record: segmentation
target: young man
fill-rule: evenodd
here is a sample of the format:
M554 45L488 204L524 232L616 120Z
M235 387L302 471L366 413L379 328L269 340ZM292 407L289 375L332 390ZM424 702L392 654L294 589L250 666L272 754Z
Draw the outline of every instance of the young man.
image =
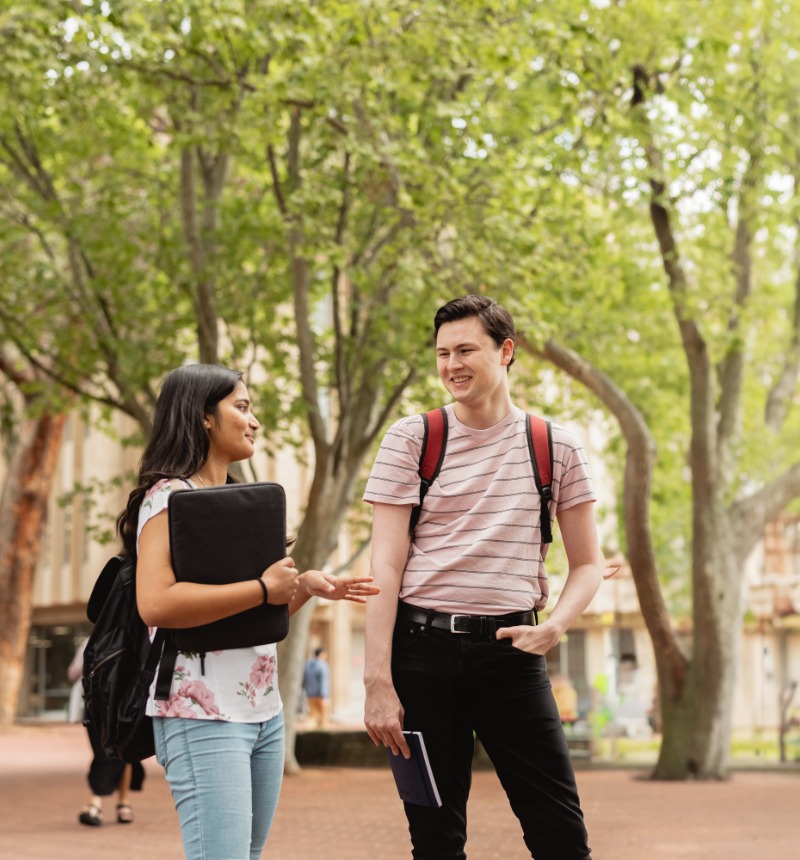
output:
M582 448L572 433L553 425L553 502L569 564L568 577L557 604L544 622L536 624L536 615L547 603L548 585L541 555L540 503L527 446L524 413L511 402L507 372L514 359L514 323L509 313L488 297L464 296L438 309L434 323L437 369L454 402L448 406L448 441L440 474L427 493L413 537L409 534L411 510L419 501L419 460L423 430L421 415L400 420L386 432L363 498L373 504L372 575L382 591L367 607L365 680L366 690L365 724L372 740L408 757L402 729L422 731L443 804L441 809L405 804L415 860L463 859L474 730L489 755L523 829L525 843L536 860L586 860L591 856L566 742L546 671L545 656L590 602L601 582L603 561L599 552L593 511L594 496Z

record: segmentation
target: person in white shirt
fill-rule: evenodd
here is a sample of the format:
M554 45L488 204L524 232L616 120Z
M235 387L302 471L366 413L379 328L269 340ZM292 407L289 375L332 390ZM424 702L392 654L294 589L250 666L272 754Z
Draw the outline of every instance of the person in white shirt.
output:
M137 556L137 600L140 616L152 628L187 628L206 624L264 604L287 604L291 616L312 596L363 602L378 591L369 577L335 576L312 570L300 574L289 556L269 566L259 578L219 585L176 581L171 561L167 513L171 491L187 487L209 487L233 481L229 465L253 456L259 423L252 412L249 395L240 373L216 365L199 364L180 367L164 378L155 408L152 433L141 460L138 481L117 524L126 554ZM282 704L278 690L276 645L268 644L201 654L178 652L168 700L156 702L153 688L146 710L153 720L157 759L164 767L179 816L186 860L218 860L223 857L259 860L276 807L283 773L284 739Z

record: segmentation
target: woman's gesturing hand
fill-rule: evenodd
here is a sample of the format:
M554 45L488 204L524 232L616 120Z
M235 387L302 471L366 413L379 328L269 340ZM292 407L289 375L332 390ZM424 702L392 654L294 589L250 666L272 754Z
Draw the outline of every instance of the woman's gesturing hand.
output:
M369 596L378 594L380 590L378 586L372 585L373 577L337 576L315 570L309 570L300 576L299 580L309 595L332 600L344 599L363 604Z
M292 557L286 557L268 567L262 575L262 579L268 590L267 603L275 605L281 605L290 603L298 589L298 572Z

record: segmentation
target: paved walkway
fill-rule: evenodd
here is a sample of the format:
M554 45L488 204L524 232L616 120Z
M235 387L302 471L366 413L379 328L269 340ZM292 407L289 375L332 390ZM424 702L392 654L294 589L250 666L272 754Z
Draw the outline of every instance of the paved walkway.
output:
M595 860L795 860L800 854L800 777L799 773L736 773L730 781L715 784L653 783L630 771L586 769L577 773ZM153 759L145 763L148 777L143 794L134 796L137 821L129 827L107 822L102 828L81 827L75 817L87 794L84 777L91 751L81 726L16 727L0 733L0 859L13 860L137 860L147 857L182 860L177 820L162 772ZM401 806L388 769L306 768L300 776L286 779L276 820L263 855L268 860L407 860L411 854ZM467 848L470 860L526 860L518 826L493 773L476 773L470 805L470 838Z

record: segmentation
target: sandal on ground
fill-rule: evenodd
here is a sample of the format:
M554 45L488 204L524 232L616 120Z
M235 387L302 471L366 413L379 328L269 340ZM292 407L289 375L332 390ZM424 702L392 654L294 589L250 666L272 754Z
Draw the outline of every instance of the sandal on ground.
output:
M117 822L123 824L132 823L134 819L132 807L129 803L119 803L116 807Z
M96 805L90 803L81 810L78 817L80 823L89 826L100 826L103 822L103 816L102 809Z

